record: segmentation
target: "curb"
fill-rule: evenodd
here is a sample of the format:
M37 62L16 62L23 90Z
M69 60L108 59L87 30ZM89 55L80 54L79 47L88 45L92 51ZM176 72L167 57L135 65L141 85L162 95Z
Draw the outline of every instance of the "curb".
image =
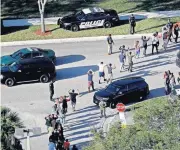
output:
M99 41L106 40L107 36L100 36L96 37L89 37L73 38L57 39L40 40L36 40L22 41L6 42L1 42L1 46L3 47L10 46L21 46L26 45L43 44L47 44L64 43L84 42L88 42ZM149 33L147 34L143 34L127 35L115 35L111 37L115 40L127 39L131 39L140 38L142 36L152 36L153 33Z

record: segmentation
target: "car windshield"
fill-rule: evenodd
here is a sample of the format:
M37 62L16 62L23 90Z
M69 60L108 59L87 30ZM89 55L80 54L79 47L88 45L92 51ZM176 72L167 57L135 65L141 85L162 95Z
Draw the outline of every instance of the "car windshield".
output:
M13 58L18 59L23 58L21 57L29 51L26 49L21 49L15 52L11 55L9 55Z
M76 13L76 17L79 21L80 20L86 15L82 12L84 11L81 11Z
M106 91L111 93L115 94L122 88L120 87L115 85L115 84L111 84L107 86Z
M19 70L20 66L18 63L14 62L15 63L12 63L9 67L12 72L17 72Z

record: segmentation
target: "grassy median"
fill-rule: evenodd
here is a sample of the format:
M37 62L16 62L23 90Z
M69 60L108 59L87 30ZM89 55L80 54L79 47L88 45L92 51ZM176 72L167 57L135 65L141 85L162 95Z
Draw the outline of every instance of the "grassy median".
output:
M44 36L40 36L35 34L35 33L39 28L40 30L40 26L31 26L28 28L20 30L22 29L20 29L13 31L12 28L6 28L7 32L8 31L12 33L6 33L3 35L1 35L1 41L3 42L18 41L31 40L50 39L72 38L80 37L84 37L103 36L107 35L110 33L113 35L124 35L129 34L129 24L125 24L123 25L107 29L101 28L85 30L80 31L76 32L68 31L69 30L59 29L60 28L56 25L46 25L46 29L51 30L51 34ZM136 32L137 34L142 33L151 33L157 31L161 31L162 26L166 24L167 22L167 18L162 19L160 18L156 18L152 19L149 19L138 21L136 27ZM173 22L177 22L180 21L180 17L175 17L171 19Z

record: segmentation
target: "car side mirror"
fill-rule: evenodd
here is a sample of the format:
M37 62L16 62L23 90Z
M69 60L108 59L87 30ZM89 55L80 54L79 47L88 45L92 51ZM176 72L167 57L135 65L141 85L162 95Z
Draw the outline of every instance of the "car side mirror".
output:
M18 72L23 72L20 70L18 70Z

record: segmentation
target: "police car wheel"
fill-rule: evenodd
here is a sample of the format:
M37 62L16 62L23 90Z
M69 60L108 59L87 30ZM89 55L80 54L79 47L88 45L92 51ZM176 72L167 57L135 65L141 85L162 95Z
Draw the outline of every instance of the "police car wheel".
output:
M106 21L104 24L104 28L111 28L112 25L111 24L109 21Z
M71 31L74 31L75 32L79 30L79 29L78 25L75 24L71 26Z
M8 78L7 80L6 78L5 84L6 86L11 87L15 84L15 82L12 78Z
M43 83L47 83L49 80L49 76L47 74L43 74L40 78L40 82Z

